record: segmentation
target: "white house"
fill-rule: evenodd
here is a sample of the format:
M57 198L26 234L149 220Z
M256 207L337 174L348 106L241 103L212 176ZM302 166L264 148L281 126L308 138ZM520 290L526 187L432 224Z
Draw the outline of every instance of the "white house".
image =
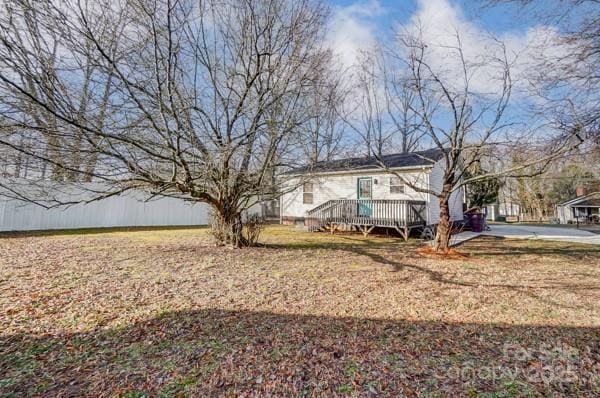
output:
M593 192L595 193L586 194L556 205L557 216L561 224L564 224L578 222L585 222L600 223L600 192Z
M520 217L520 206L518 203L510 202L501 202L499 203L491 204L486 206L486 219L493 221L498 221L498 218L503 217L505 218L510 217Z
M340 226L355 227L367 233L375 227L391 227L397 229L406 237L412 228L434 226L439 222L439 201L434 195L417 191L404 184L401 178L383 170L376 158L372 157L342 159L328 162L320 162L312 167L295 169L285 174L284 193L281 199L281 223L305 225L314 230L333 225L334 230ZM439 149L425 151L386 155L381 158L389 170L400 174L414 185L438 192L442 189L443 167L442 162L443 154ZM461 188L451 195L450 204L451 221L463 220L463 192Z

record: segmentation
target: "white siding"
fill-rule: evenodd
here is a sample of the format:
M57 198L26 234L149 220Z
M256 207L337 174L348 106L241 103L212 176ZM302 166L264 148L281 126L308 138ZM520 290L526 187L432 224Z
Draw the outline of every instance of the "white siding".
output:
M162 198L147 202L140 201L133 193L110 198L88 204L79 204L64 208L54 208L48 210L40 206L20 201L0 199L0 231L12 231L58 229L135 226L167 226L206 225L208 221L208 206L203 203L190 204L178 199L170 198Z
M577 208L581 202L587 199L591 199L595 198L600 199L600 192L596 192L575 198L556 206L557 216L561 223L576 222L578 217L584 217L588 214L585 212L580 212ZM600 214L600 208L592 208L592 215ZM584 205L583 207L588 207Z
M372 195L373 199L396 199L427 200L428 195L415 191L405 185L405 194L394 194L390 193L390 178L394 175L376 172L366 173L345 173L321 175L315 177L310 180L313 184L313 204L303 204L303 190L301 185L292 191L283 195L281 199L281 213L283 217L305 217L307 212L313 208L329 200L336 199L357 199L357 182L358 178L369 177L373 178L373 190ZM426 173L419 171L414 171L403 174L416 184L426 186L427 182L427 178ZM286 187L293 187L298 184L298 179L292 177L286 183Z
M385 173L371 172L349 172L341 173L320 174L310 180L313 184L313 204L303 204L303 191L301 185L289 192L284 194L281 199L281 217L294 217L301 218L306 217L307 212L317 206L329 200L336 199L357 199L357 178L368 177L373 178L373 199L395 199L422 200L427 202L427 216L429 225L439 222L439 200L434 196L416 191L406 186L404 194L390 194L390 178L394 175ZM413 169L401 172L416 185L430 188L437 192L441 190L443 172L440 161L432 167L423 170ZM456 221L463 219L463 196L462 189L453 193L450 200L451 214L451 220ZM299 184L298 178L290 177L286 184L289 189Z
M577 209L577 205L566 204L568 205L560 205L556 207L557 211L557 216L561 224L567 224L570 222L575 223L579 217L579 222L583 222L586 216L588 215L586 210ZM596 208L592 208L591 215L600 215L600 209Z
M503 202L504 203L487 205L486 208L486 219L489 220L494 221L500 216L507 216L514 217L520 215L520 205L515 203Z
M459 221L463 219L463 206L464 194L462 188L452 193L449 201L450 209L450 217L451 221ZM438 161L432 168L429 174L429 188L436 192L441 192L443 176L443 166L441 161ZM437 224L439 221L439 199L431 194L429 198L428 215L428 220L430 224Z
M572 217L572 210L570 206L566 205L564 206L557 206L557 210L558 216L559 219L561 224L567 224Z

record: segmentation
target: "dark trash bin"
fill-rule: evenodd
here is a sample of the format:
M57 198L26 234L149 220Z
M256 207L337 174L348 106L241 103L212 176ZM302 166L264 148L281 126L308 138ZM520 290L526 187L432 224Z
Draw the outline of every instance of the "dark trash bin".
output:
M474 207L467 210L464 215L464 218L466 222L466 227L471 230L475 232L482 232L485 226L485 215L479 207Z
M483 219L484 215L480 213L473 213L469 214L470 221L470 225L473 232L483 232L484 221Z

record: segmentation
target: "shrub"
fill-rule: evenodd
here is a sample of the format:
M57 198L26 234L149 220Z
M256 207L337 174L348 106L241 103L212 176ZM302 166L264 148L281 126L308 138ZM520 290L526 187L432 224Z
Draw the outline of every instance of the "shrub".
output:
M245 219L243 223L243 235L246 241L246 246L254 246L257 244L261 234L264 229L265 225L265 219L261 216L257 214L249 214Z

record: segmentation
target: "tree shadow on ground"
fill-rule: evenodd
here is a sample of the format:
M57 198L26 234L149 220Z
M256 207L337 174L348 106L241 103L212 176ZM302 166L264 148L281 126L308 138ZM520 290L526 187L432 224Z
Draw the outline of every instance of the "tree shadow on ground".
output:
M354 247L368 247L371 249L387 249L400 247L404 250L415 249L424 242L419 239L412 239L406 242L401 238L396 236L378 235L370 235L365 238L362 233L352 232L337 232L332 235L325 232L315 232L310 235L305 234L300 238L294 235L290 235L291 240L282 243L270 241L264 243L263 247L277 249L305 250L308 249L334 249L338 250L351 249Z
M338 236L342 241L330 242L321 241L271 245L266 246L275 249L327 249L338 250L366 257L374 263L390 267L393 272L410 271L423 275L435 282L451 285L476 288L495 287L528 291L532 289L556 289L564 291L600 290L600 286L595 281L583 280L577 283L556 281L554 277L551 282L545 284L539 279L535 285L528 284L490 283L485 281L467 282L463 278L459 279L442 267L438 269L426 264L419 264L426 258L415 251L423 242L414 240L408 242L371 239L367 240L359 236L347 235ZM600 253L600 247L589 245L574 245L562 242L536 242L536 245L529 245L524 241L485 236L474 239L457 246L458 250L467 255L464 259L445 259L441 257L435 260L441 263L454 264L460 268L460 261L485 262L486 258L507 256L511 258L521 256L553 256L566 261L579 261L583 259L596 258ZM581 275L588 279L596 275Z
M475 239L468 241L457 246L457 250L465 250L475 256L513 256L515 257L529 255L544 255L561 256L566 259L579 260L589 257L594 258L600 257L600 245L584 244L578 244L567 242L540 240L535 240L482 236Z
M597 279L598 275L585 275L578 281L567 280L563 281L557 280L555 274L545 275L540 273L534 282L522 283L512 283L504 281L499 283L488 281L484 274L466 279L469 274L477 273L476 271L463 269L462 275L458 277L456 273L451 271L453 260L438 260L448 262L451 267L435 267L414 261L414 257L419 255L407 256L402 256L400 261L391 253L383 251L373 251L363 248L354 247L350 251L368 258L375 263L384 266L390 266L393 272L407 271L415 274L424 276L433 282L445 285L467 288L476 290L494 288L513 292L547 304L553 307L558 307L575 310L585 309L587 307L580 302L572 304L566 304L538 292L543 291L552 291L558 294L600 291L600 286ZM572 261L570 251L568 255L560 254ZM461 267L457 263L456 267Z
M441 396L474 395L487 392L516 396L530 394L591 395L600 392L600 329L591 327L568 327L465 324L400 320L382 320L206 309L166 313L156 318L117 328L56 336L26 334L0 337L0 395L31 396L215 396L347 396Z
M459 244L455 248L461 252L476 257L483 257L506 256L517 257L531 255L543 256L544 255L561 256L568 260L580 260L590 257L594 258L600 256L600 245L580 244L556 241L515 239L487 236L482 236ZM423 244L424 240L412 238L406 241L398 237L381 235L364 237L360 233L338 232L334 235L323 232L315 232L314 238L304 237L283 243L267 242L263 247L278 249L320 249L351 250L364 248L373 249L395 249L407 254L414 254L415 250Z
M593 290L600 290L600 285L594 282L590 283L583 282L573 283L569 282L563 283L553 280L552 284L545 285L539 283L534 285L502 283L500 284L488 283L484 281L470 282L466 282L463 280L450 277L446 273L424 266L413 264L405 261L399 262L389 255L385 255L360 248L353 248L351 252L368 257L375 263L387 266L391 266L393 272L398 272L408 270L416 272L425 275L431 280L435 282L465 287L475 287L479 288L492 287L497 287L511 289L555 289L568 291Z

